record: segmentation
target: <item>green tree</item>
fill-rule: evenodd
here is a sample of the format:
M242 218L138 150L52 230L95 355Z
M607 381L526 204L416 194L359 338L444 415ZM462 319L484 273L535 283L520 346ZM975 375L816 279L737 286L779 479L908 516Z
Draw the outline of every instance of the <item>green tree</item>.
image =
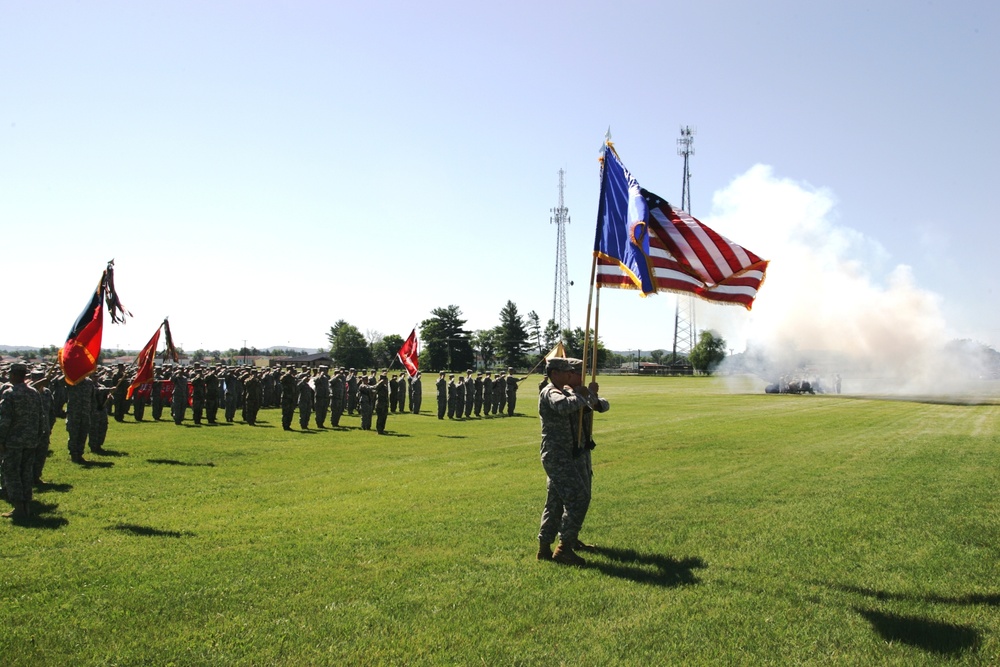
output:
M331 328L327 336L331 346L331 356L339 365L349 368L365 368L373 365L373 357L370 347L358 328L340 319Z
M556 343L560 340L561 334L558 323L554 319L550 319L545 328L542 335L543 336L542 341L543 353L546 353L554 347Z
M510 367L521 367L524 362L524 354L529 345L529 337L524 325L523 318L519 315L516 304L509 300L500 312L500 324L498 328L498 338L497 345L500 358L504 365Z
M496 327L492 329L477 330L472 337L472 343L479 352L484 368L491 369L496 360L496 342L498 334Z
M431 311L432 317L423 321L420 326L425 353L421 355L421 362L429 371L452 370L462 371L474 367L475 357L469 336L470 332L464 329L466 322L461 316L461 311L457 305L451 305L445 308L437 308Z
M651 352L650 356L653 362L660 364L663 358L664 354L663 350L658 349Z
M585 334L582 328L578 327L572 330L567 329L562 332L562 340L568 356L578 358L583 358L583 343ZM604 346L603 342L598 339L597 344L598 349L597 354L597 364L598 368L604 368L607 362L608 351ZM593 332L591 331L591 340L588 346L586 364L589 371L591 364L592 354Z
M532 343L537 349L537 354L542 355L545 350L543 350L542 331L539 315L533 310L527 314L526 319L527 329Z
M377 343L372 346L372 350L375 362L380 368L387 368L397 361L397 354L405 341L404 337L394 334L384 335Z
M726 341L715 332L710 330L705 330L700 333L698 342L692 349L689 357L692 365L695 370L711 374L726 357Z

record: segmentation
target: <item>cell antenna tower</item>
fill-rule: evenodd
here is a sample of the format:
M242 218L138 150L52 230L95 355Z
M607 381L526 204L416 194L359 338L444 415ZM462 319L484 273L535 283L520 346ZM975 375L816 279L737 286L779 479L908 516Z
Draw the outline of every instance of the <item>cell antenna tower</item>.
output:
M672 356L672 362L676 363L681 355L688 356L696 343L695 310L694 296L677 294L676 300L675 323ZM683 126L680 130L680 137L677 141L677 152L683 159L683 174L681 208L690 214L691 210L690 187L690 171L689 166L690 156L694 155L693 142L693 137L696 131L689 126Z
M558 207L550 209L551 213L550 223L557 225L557 238L553 311L552 320L558 324L560 332L570 328L569 282L568 275L565 228L570 221L567 209L564 205L564 170L560 169L558 173L559 177L559 184Z

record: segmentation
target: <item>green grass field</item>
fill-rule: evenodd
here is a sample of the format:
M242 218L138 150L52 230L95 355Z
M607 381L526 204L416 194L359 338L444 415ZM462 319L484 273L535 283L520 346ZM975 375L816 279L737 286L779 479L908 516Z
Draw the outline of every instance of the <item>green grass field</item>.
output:
M601 547L581 569L534 561L538 521L545 494L533 378L521 387L517 417L452 422L436 420L432 395L422 415L390 415L388 436L360 431L358 417L344 417L341 430L284 433L276 409L262 412L263 425L175 426L172 422L111 424L105 455L82 467L69 463L62 421L57 422L45 477L53 483L34 497L38 517L25 525L0 524L0 665L367 665L390 664L525 665L1000 664L1000 468L1000 405L730 393L714 378L605 378L600 381L613 409L596 420L594 500L581 537Z

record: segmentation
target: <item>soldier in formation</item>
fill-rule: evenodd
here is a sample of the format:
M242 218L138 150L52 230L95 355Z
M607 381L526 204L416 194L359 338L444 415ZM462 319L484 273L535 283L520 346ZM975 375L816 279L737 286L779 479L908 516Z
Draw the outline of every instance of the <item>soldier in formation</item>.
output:
M303 371L298 377L296 388L298 396L299 418L300 427L303 431L308 430L314 402L314 390L311 383L311 374L307 371Z
M282 427L285 431L290 430L296 404L296 391L297 379L291 367L286 367L285 372L280 376L281 394Z
M383 372L375 386L375 399L374 410L376 417L376 429L378 434L384 434L386 427L387 417L390 410L390 385L386 375ZM398 381L397 383L397 392L398 390Z
M411 412L418 415L420 412L422 401L422 390L421 373L418 371L410 380L410 385L409 389L410 393L410 398Z
M358 408L360 416L360 424L362 430L371 430L371 425L375 399L374 392L374 386L368 384L368 377L365 375L358 380L357 390L358 400Z
M347 388L346 383L346 374L343 368L338 368L331 383L330 389L331 393L330 400L330 418L332 427L339 427L339 423L345 407L345 400Z
M318 429L324 429L328 411L330 406L331 398L331 379L329 375L329 367L322 364L319 368L319 374L313 379L314 391L314 404L316 425Z
M30 518L35 455L35 450L43 439L46 428L41 402L38 392L26 383L27 366L20 363L13 363L9 371L9 384L4 385L0 397L0 468L7 500L14 506L11 511L4 513L2 517L23 520Z

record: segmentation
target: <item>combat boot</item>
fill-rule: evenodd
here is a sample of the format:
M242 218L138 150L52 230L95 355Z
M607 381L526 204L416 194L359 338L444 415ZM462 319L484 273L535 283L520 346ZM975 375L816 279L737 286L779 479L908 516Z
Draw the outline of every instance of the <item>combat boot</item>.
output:
M552 556L552 561L568 565L582 566L586 565L586 561L581 557L575 553L572 547L568 545L566 541L561 541Z
M29 503L23 502L18 502L13 504L13 508L12 510L2 514L0 517L5 518L10 518L16 521L29 519L31 515Z
M542 561L547 561L553 559L553 552L549 543L540 542L538 551L536 557L537 560Z

